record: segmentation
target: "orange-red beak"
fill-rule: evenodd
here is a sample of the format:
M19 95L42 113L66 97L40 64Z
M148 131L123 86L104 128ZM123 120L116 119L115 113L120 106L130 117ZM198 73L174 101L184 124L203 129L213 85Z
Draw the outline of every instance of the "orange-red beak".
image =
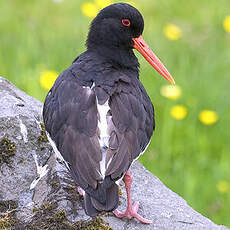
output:
M133 38L134 44L134 46L133 47L139 51L143 56L158 72L166 79L172 84L175 84L175 82L173 78L165 67L162 63L148 46L144 40L142 36L137 37L139 38Z

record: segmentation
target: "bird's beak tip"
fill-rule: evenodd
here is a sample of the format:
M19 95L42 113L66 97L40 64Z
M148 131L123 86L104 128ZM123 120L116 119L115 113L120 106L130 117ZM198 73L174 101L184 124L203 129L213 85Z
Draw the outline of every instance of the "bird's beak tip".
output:
M153 52L148 46L141 35L137 38L133 38L134 45L133 47L139 51L143 56L158 72L173 85L175 85L175 82L173 78L163 64L157 57Z
M171 79L167 79L174 87L176 84L175 80L174 80L172 76Z

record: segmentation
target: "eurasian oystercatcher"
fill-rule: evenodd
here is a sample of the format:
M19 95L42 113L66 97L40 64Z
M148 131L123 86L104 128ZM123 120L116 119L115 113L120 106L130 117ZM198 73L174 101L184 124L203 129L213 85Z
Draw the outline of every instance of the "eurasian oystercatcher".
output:
M86 213L90 216L94 216L103 211L113 211L116 216L121 217L136 218L144 223L151 223L151 221L144 218L137 213L139 202L132 204L130 196L130 188L132 180L129 170L131 165L147 148L155 126L154 115L154 108L139 78L139 63L133 51L135 47L151 65L164 77L170 82L174 84L174 80L164 66L147 45L142 37L144 22L141 13L135 8L128 4L120 3L111 5L101 10L92 22L86 44L87 50L76 58L70 67L60 74L47 96L44 104L43 115L45 127L50 137L55 143L58 150L63 157L76 183L84 192L84 206ZM122 179L125 183L128 203L127 209L124 214L117 210L119 198L117 182Z

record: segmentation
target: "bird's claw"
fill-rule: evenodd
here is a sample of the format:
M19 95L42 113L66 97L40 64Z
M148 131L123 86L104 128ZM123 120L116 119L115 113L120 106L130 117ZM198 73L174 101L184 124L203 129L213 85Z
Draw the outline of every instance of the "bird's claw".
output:
M141 222L145 224L151 224L152 222L152 221L145 218L139 215L137 212L139 208L139 202L136 202L132 205L128 206L125 212L123 213L117 210L113 211L114 215L115 215L120 218L127 217L128 219L135 218L139 220Z

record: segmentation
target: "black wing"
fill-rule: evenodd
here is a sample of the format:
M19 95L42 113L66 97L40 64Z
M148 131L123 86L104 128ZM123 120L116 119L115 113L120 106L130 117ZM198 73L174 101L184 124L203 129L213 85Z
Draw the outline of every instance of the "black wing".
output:
M101 160L101 153L97 133L97 123L98 119L97 114L96 97L93 91L86 87L82 87L76 80L69 69L61 74L48 94L45 101L43 112L43 116L46 129L57 146L58 149L67 163L69 164L72 174L79 186L86 190L89 186L96 190L98 181L102 180L99 170L99 163Z
M133 79L131 83L130 81L124 81L122 78L116 82L112 90L103 90L103 86L95 87L101 89L96 91L97 98L100 98L102 102L106 100L108 94L110 94L109 101L110 110L107 117L108 126L109 142L106 158L106 176L111 176L112 180L117 180L123 176L127 171L132 163L146 148L149 142L155 127L154 116L154 108L144 88L138 79ZM103 95L105 99L103 101Z

